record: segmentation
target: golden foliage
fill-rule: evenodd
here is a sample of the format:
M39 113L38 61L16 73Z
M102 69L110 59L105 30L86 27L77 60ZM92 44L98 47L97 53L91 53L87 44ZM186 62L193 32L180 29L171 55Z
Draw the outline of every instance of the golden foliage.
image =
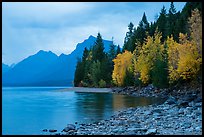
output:
M180 42L182 39L182 44L180 44L178 48L179 54L178 68L177 70L180 75L180 77L184 79L188 79L195 78L198 73L199 69L200 71L200 66L202 62L202 58L200 57L199 56L198 50L196 44L192 41L188 41L187 39L187 35L181 34L180 35Z
M132 62L132 58L133 54L131 52L127 51L123 52L125 53L119 54L118 54L116 58L113 60L114 64L114 68L112 76L113 81L116 85L121 86L123 85L124 81L124 79L126 71L127 70L131 71Z
M168 52L168 61L169 79L169 83L172 83L180 78L184 79L185 80L192 79L196 77L200 69L200 67L202 63L202 58L203 57L199 56L199 52L197 47L194 41L190 41L187 39L187 35L180 33L179 37L179 41L181 42L178 43L173 40L173 38L167 38Z
M178 64L179 56L179 52L178 50L179 44L173 40L173 37L167 37L167 39L166 43L168 47L168 52L167 50L168 56L168 63L169 79L169 83L173 83L175 81L179 79L179 73L177 72Z
M137 77L139 74L139 80L140 80L145 84L147 84L149 82L150 78L150 71L151 71L154 64L154 61L157 59L163 59L163 56L164 46L165 45L161 44L160 38L161 40L161 33L159 33L156 31L155 35L152 37L148 36L146 40L146 43L143 44L142 48L139 53L139 56L135 54L133 62L134 66L134 73ZM136 53L135 51L134 53Z
M193 42L195 42L199 55L202 59L202 18L200 14L198 9L194 9L192 12L192 15L190 19L189 17L189 22L187 22L191 25L190 26L191 35Z

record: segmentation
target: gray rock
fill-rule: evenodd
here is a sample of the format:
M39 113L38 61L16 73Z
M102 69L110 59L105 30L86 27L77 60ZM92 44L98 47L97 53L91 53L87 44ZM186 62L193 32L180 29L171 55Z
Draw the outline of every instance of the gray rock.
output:
M187 122L186 122L183 124L184 128L190 128L191 127L191 123Z
M201 131L202 127L198 126L194 129L197 131Z
M196 103L195 106L196 107L201 107L202 105L201 101L200 103Z
M50 129L49 132L56 132L58 131L54 129Z
M188 106L188 102L186 101L182 101L179 103L179 107L184 107Z
M145 128L141 128L131 127L126 130L133 132L132 131L136 132L141 131L146 132L148 130Z
M172 104L176 104L177 102L175 98L171 96L171 97L168 98L165 102L165 104L172 105Z
M46 129L41 130L44 132L45 132L49 131Z
M66 126L63 130L65 132L69 132L71 130L75 130L76 126L72 124L67 124L67 128Z
M157 129L148 129L146 133L146 135L155 135L157 133Z
M195 102L202 102L202 98L201 97L197 97L195 100Z
M164 110L160 109L155 109L151 111L154 113L160 113Z

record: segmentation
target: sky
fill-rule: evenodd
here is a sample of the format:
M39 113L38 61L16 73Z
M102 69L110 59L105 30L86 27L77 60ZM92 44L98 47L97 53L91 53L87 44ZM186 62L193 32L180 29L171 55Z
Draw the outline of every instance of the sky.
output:
M58 55L63 54L70 54L76 47L77 43L81 43L91 35L96 37L98 32L100 32L103 39L110 40L113 38L114 43L122 47L125 36L128 29L128 25L131 21L136 27L142 18L144 11L149 22L153 22L158 16L161 9L164 5L168 11L171 2L58 2L3 2L2 5L2 62L9 65L19 62L31 55L36 54L40 50L51 51ZM174 2L176 10L179 11L185 6L185 2Z

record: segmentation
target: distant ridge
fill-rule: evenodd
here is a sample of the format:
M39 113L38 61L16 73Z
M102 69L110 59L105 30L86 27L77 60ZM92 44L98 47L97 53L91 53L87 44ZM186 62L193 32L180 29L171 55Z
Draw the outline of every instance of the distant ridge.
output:
M17 64L11 69L6 69L6 66L4 66L4 72L2 76L2 85L5 86L72 86L72 82L74 79L74 74L77 61L77 58L81 58L85 47L89 49L92 47L95 42L96 39L97 38L91 35L88 38L81 43L76 44L76 49L69 54L68 55L64 54L63 53L59 56L50 51L45 51L41 50L39 51L35 54L28 57ZM105 50L105 52L107 52L112 41L104 40L103 39ZM3 65L2 63L2 67L3 69Z

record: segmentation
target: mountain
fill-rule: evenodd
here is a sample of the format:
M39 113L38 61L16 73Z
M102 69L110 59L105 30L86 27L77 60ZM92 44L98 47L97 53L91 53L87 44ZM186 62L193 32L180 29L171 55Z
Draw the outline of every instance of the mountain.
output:
M8 72L11 68L7 65L3 63L2 64L2 74Z
M30 56L17 64L11 69L6 73L3 76L3 85L8 85L13 86L20 85L22 86L31 84L39 79L40 75L44 75L43 74L51 64L57 60L58 56L51 52L51 51L48 52L41 50L39 52L34 55Z
M59 56L56 55L50 51L48 52L44 51L40 51L34 55L30 56L17 64L10 70L6 73L3 76L3 86L72 86L72 82L74 79L74 74L76 66L77 60L77 58L81 58L85 47L89 49L92 47L96 39L94 36L89 36L89 38L85 40L81 43L76 44L76 48L70 55L62 54ZM107 52L112 41L104 40L103 39L105 51Z

